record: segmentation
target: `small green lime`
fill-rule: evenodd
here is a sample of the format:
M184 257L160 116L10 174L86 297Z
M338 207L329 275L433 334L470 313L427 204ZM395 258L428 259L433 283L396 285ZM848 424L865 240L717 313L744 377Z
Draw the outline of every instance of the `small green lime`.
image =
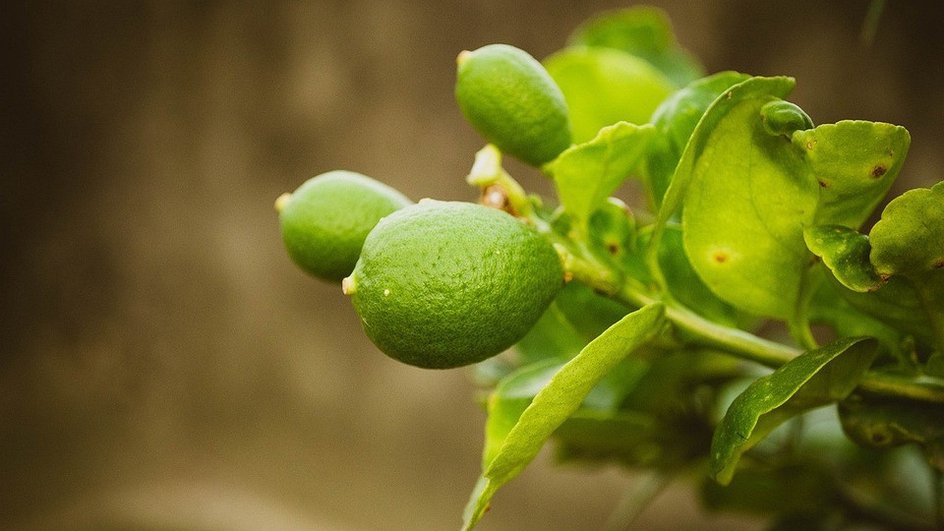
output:
M321 279L338 282L353 270L365 238L381 218L412 203L410 200L393 188L358 173L338 170L325 173L307 180L293 194L284 194L276 202L284 244L292 260L305 271Z
M384 218L367 237L360 258L351 276L344 280L344 290L350 295L368 337L387 355L408 364L426 368L452 368L477 362L501 352L522 338L535 323L563 285L563 273L558 254L548 240L528 226L505 212L470 203L424 200Z
M487 140L503 151L537 167L553 159L572 143L567 106L562 93L541 64L527 53L510 45L491 44L470 52L466 50L459 55L455 93L460 108L467 119Z

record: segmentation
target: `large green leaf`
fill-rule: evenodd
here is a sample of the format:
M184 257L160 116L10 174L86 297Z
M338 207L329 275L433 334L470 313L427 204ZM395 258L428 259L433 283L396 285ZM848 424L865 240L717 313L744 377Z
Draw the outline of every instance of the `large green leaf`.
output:
M785 94L794 84L786 78L753 78L730 89L711 106L697 127L669 188L688 185L682 217L685 250L694 268L712 291L728 302L751 313L786 319L794 314L805 269L809 266L810 258L803 240L802 227L812 222L818 199L818 184L807 172L800 153L785 136L770 134L764 126L760 109ZM670 197L663 208L672 204Z
M626 316L603 333L560 369L534 398L507 433L503 441L493 443L499 447L484 468L483 474L477 483L464 513L464 529L471 529L482 517L496 491L503 485L518 475L537 454L547 439L580 405L593 388L613 367L660 331L665 321L663 305L656 303L644 307Z
M807 410L842 400L851 393L876 356L876 341L868 338L843 338L825 347L802 354L768 375L757 379L733 401L715 432L710 453L711 473L719 483L727 484L732 478L741 455L755 445L775 428L787 420Z
M603 204L641 162L654 129L649 125L639 126L624 121L603 128L591 141L569 147L553 161L545 166L545 170L553 176L561 204L579 225L585 226L591 214Z
M576 29L569 39L569 44L614 48L640 57L651 63L678 86L682 86L703 75L702 68L692 56L678 45L672 30L668 16L661 9L645 6L637 6L630 8L605 12L588 20Z
M656 134L651 145L647 165L647 175L650 195L654 206L660 205L675 169L689 140L699 121L709 106L727 89L750 78L749 75L726 71L696 80L671 95L662 102L653 114L652 122L656 129Z
M578 47L567 48L547 58L544 62L547 70L563 92L570 114L573 141L579 144L595 137L601 128L623 121L639 124L648 123L655 108L674 90L672 83L648 62L623 51L609 48Z
M820 200L815 220L816 224L834 224L857 228L864 222L888 191L903 165L910 143L910 136L905 128L888 124L863 121L841 121L834 124L821 125L813 129L797 131L792 136L793 143L803 151L809 165L809 169L821 187Z

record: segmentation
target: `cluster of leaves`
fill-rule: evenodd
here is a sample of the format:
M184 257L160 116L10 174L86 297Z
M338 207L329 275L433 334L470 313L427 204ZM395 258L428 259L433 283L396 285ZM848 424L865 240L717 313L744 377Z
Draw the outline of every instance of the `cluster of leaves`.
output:
M567 47L543 62L567 100L575 144L541 168L555 183L559 207L524 193L501 168L501 156L491 145L481 152L469 180L491 191L502 188L513 210L551 238L565 256L570 282L511 357L494 358L476 366L488 413L482 471L465 513L466 529L478 523L498 489L522 471L551 438L561 460L616 462L667 477L699 471L707 507L759 512L783 526L842 526L860 521L906 527L933 527L935 502L940 513L941 493L929 488L944 470L944 184L908 192L890 202L867 235L859 231L885 197L902 166L911 140L904 127L853 120L816 126L800 108L786 100L795 80L724 72L705 77L698 63L678 45L663 13L648 7L601 14L575 30ZM611 196L629 176L639 177L651 211L633 213ZM762 338L759 329L780 329L786 330L782 343ZM905 443L921 452L878 452ZM916 475L916 461L931 465Z

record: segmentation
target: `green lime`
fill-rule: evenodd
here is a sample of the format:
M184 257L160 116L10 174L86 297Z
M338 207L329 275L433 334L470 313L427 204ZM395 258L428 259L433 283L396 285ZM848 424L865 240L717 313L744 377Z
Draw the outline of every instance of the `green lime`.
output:
M368 337L387 355L408 364L426 368L452 368L477 362L501 352L522 338L535 323L563 285L563 272L558 254L546 238L506 212L471 203L424 200L384 218L368 236L354 271L342 284L346 293L350 295Z
M358 173L338 170L325 173L308 180L293 193L281 196L276 202L284 244L292 260L305 271L321 279L338 282L353 270L365 239L372 228L385 216L410 204L410 200L393 188Z
M567 105L560 90L541 64L527 53L510 45L492 44L473 51L462 51L457 59L458 66L455 92L457 101L465 117L489 142L497 146L500 150L536 167L553 159L571 144L571 136Z

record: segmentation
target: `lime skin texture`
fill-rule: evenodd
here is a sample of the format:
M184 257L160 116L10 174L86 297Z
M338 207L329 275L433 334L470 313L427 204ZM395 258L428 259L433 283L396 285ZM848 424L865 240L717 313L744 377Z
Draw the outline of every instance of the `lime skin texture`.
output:
M424 200L382 219L368 237L354 271L341 285L350 296L367 335L379 349L392 358L417 367L443 369L468 365L498 354L518 341L530 330L563 285L563 272L559 256L547 239L506 212L471 203Z
M353 270L367 235L382 218L413 203L409 199L395 189L368 177L351 171L335 170L313 177L304 183L292 194L283 195L276 202L283 241L292 260L304 271L323 280L339 282Z
M529 54L510 45L492 44L473 51L465 51L459 54L455 92L457 101L466 118L480 134L502 151L534 166L539 166L551 160L571 145L571 132L567 106L563 94L543 66Z

